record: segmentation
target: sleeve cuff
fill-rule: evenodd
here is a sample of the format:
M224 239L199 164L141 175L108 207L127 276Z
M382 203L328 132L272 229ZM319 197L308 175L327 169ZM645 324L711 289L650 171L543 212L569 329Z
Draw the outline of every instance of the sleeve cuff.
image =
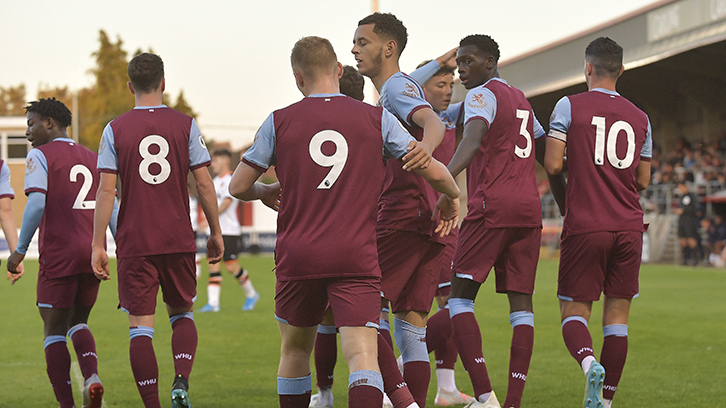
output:
M548 136L566 143L567 141L567 134L553 129L550 129Z
M251 162L245 158L243 156L242 161L242 162L251 167L259 171L264 173L265 172L269 169Z

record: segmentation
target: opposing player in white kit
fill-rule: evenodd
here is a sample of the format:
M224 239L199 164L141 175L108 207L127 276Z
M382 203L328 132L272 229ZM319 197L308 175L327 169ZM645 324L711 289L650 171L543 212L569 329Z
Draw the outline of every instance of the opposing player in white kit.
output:
M231 161L231 152L225 149L214 151L212 155L211 169L216 175L213 180L215 188L219 214L219 218L225 249L223 262L228 272L235 276L245 293L246 299L242 309L246 311L253 310L259 298L258 292L254 289L247 270L241 267L238 261L238 256L242 251L242 245L241 228L237 212L239 201L229 194L229 182L232 176ZM216 312L220 310L220 299L222 278L221 273L221 263L209 263L209 279L207 287L208 302L198 312Z

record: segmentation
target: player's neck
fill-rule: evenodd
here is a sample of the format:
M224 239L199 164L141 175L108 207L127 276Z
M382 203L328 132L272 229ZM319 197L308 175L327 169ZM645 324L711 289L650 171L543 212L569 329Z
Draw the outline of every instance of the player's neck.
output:
M303 89L303 93L305 97L315 94L334 94L339 93L339 88L337 76L334 81L327 78L321 79L313 82L308 85Z
M388 79L398 72L401 71L399 66L398 61L391 61L388 63L383 63L380 70L377 75L371 77L371 81L372 81L377 91L380 93L382 87Z
M598 88L616 92L616 81L609 78L601 78L591 77L591 79L588 83L588 90L591 91Z
M158 106L163 104L162 99L163 93L159 92L147 93L141 93L137 92L134 96L135 96L135 107L148 106Z

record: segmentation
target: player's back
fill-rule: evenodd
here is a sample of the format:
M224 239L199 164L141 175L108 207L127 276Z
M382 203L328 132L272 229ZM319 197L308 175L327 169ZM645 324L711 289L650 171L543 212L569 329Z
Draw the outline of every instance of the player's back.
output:
M382 110L344 96L308 97L297 103L273 113L276 139L276 172L282 187L278 220L277 257L278 280L358 275L379 275L375 237L376 213L384 172L381 120Z
M467 169L468 209L466 218L471 219L485 218L488 227L537 227L541 225L541 204L536 184L533 123L534 119L530 105L521 91L496 78L481 87L472 89L467 97L467 102L473 109L486 104L482 93L485 88L492 92L496 99L496 113L492 122L487 124L488 128L477 153Z
M99 182L99 176L96 168L97 154L70 140L55 140L36 148L42 153L47 163L47 177L46 202L40 226L39 240L40 252L40 273L48 273L55 277L86 273L92 273L90 263L96 190ZM30 187L25 193L41 190ZM28 173L33 172L29 166Z
M567 210L563 227L569 234L599 231L640 231L643 227L643 215L636 183L636 171L641 159L641 153L649 132L649 122L646 114L625 98L617 94L596 90L567 97L571 108L571 122L567 138L568 181L566 198Z
M118 174L121 180L121 200L117 233L118 257L131 257L169 253L196 252L189 214L189 202L187 184L187 177L190 167L190 144L195 143L204 143L200 140L190 140L191 130L194 124L192 118L170 108L164 106L138 108L131 110L108 124L112 128L114 145L117 156Z

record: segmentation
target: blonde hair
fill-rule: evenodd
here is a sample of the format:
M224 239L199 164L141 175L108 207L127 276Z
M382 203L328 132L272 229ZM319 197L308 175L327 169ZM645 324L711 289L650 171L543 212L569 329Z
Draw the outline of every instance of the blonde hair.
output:
M291 63L293 70L300 70L305 76L314 77L321 73L326 74L337 72L337 57L331 43L327 39L315 36L310 36L302 38L296 42L292 50L291 57Z

